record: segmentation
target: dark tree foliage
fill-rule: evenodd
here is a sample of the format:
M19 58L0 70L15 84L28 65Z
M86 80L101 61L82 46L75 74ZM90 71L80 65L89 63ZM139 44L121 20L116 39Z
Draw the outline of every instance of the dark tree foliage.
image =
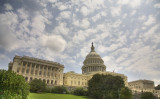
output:
M125 88L121 88L120 95L120 99L132 99L132 94L131 90L127 87L123 87Z
M83 89L85 88L79 87L81 88L76 88L73 92L74 95L83 96L87 96L87 90Z
M119 97L119 93L121 92L117 91L124 87L124 83L123 79L119 76L106 75L100 74L96 74L89 80L88 85L88 89L89 95L95 99L118 99Z
M46 90L46 86L45 82L41 81L43 80L37 79L32 80L29 84L30 84L30 90L31 92L40 93L45 91Z
M156 90L160 90L160 84L155 87Z
M0 99L26 99L28 94L29 94L29 86L27 82L25 81L24 77L13 72L12 71L0 70Z
M141 95L141 99L156 99L156 98L153 93L149 92L143 92Z
M66 87L62 86L54 86L56 87L52 88L51 92L54 93L62 94L67 93L69 92L67 91Z

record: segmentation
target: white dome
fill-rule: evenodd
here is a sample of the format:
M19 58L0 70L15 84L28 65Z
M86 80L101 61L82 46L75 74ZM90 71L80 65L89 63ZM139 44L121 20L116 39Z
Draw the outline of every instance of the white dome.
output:
M84 65L82 67L82 73L96 72L99 71L105 72L106 70L106 65L105 67L104 62L100 56L100 55L95 52L94 47L92 42L91 51L90 52L86 57L83 63Z

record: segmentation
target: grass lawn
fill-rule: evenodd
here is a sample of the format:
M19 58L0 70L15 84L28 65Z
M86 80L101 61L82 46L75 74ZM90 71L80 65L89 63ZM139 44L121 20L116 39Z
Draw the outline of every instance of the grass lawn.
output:
M90 99L84 96L77 96L69 94L58 94L46 93L40 94L34 93L30 93L28 97L28 99Z

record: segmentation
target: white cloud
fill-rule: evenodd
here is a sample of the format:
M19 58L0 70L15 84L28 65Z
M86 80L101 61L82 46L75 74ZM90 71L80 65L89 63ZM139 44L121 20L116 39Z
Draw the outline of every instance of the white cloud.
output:
M153 15L149 15L148 19L145 23L144 21L144 25L148 25L147 26L152 24L156 22L156 20L154 16Z
M98 14L92 17L93 22L95 22L99 19L101 18L100 14Z
M120 70L118 69L122 68L117 66L119 65L114 62L114 59L115 61L114 57L109 56L105 56L101 59L103 59L104 63L106 66L106 71L112 71L110 72L115 71L116 72Z
M160 3L158 3L153 6L156 8L160 8Z
M71 17L71 12L69 11L63 11L63 13L62 11L57 19L58 19L58 20L62 18L63 20L63 18L66 19L70 19Z
M135 15L136 11L137 10L133 10L131 13L131 16Z
M82 20L81 23L81 27L86 28L88 28L90 25L90 23L87 18L86 18Z
M159 25L155 25L153 26L140 37L143 38L145 41L150 40L154 40L152 41L157 40L155 38L153 39L154 35L157 36L157 34L155 34L155 32L159 27ZM158 36L158 38L159 38L159 37Z
M60 10L64 10L68 8L66 5L62 4L63 5L60 5L58 9Z
M98 52L103 53L107 50L107 47L103 46L104 45L99 45L97 48Z
M120 15L121 11L121 7L120 6L118 7L111 7L110 10L113 17L118 16Z
M55 52L60 52L64 51L64 50L66 46L66 41L59 35L50 35L48 36L44 35L40 37L40 39L42 43L43 46L45 46L43 47L49 49L52 53L52 51Z
M83 16L87 16L89 13L89 11L87 7L86 6L82 6L84 7L81 7L80 13L81 12Z
M141 0L132 0L130 3L131 7L134 8L135 8L141 5Z
M63 35L67 35L69 31L69 27L68 29L66 25L67 25L67 24L63 22L64 23L60 23L58 26L57 25L53 31L53 33L62 34Z
M22 19L26 19L30 16L27 15L29 15L27 11L23 8L21 8L17 10L18 14L18 16Z
M140 16L138 19L141 21L142 21L146 20L146 16L142 15L144 16Z
M74 19L73 24L78 27L80 27L86 29L90 26L90 22L89 22L88 18L85 18L81 20Z
M133 8L135 8L141 5L141 0L131 0L133 1L127 0L118 0L118 4L121 5L128 5Z
M118 4L125 5L129 3L129 0L118 0Z
M4 4L5 8L5 10L13 10L13 8L10 4L6 3L8 4Z
M12 51L18 48L19 48L19 42L15 34L13 33L15 33L15 29L18 23L17 15L11 12L6 12L8 13L0 14L0 48L4 49L8 51Z
M57 0L47 0L48 2L53 3L57 2ZM44 0L44 1L45 1L46 0Z
M39 14L36 15L36 16L32 18L32 23L31 24L32 30L31 31L32 35L39 35L44 32L46 25L44 24L49 23L48 19L43 16Z

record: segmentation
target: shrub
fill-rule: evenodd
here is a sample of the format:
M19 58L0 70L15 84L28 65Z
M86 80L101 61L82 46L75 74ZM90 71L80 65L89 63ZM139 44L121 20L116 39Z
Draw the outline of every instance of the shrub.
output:
M73 92L74 95L83 96L87 96L87 90L84 90L84 88L76 88Z
M41 81L43 80L37 79L32 80L29 84L30 84L30 91L33 92L37 93L44 92L45 92L46 88L46 86L45 82Z
M153 93L149 92L143 92L141 95L141 99L156 99L156 98Z
M51 93L52 89L53 88L47 87L45 89L46 94L47 93Z
M28 94L29 94L29 86L27 82L25 80L23 76L19 75L18 76L15 72L3 70L0 70L0 99L4 99L2 98L7 99L26 99Z
M63 94L68 93L67 89L63 86L54 86L56 87L52 88L51 92L54 93Z

